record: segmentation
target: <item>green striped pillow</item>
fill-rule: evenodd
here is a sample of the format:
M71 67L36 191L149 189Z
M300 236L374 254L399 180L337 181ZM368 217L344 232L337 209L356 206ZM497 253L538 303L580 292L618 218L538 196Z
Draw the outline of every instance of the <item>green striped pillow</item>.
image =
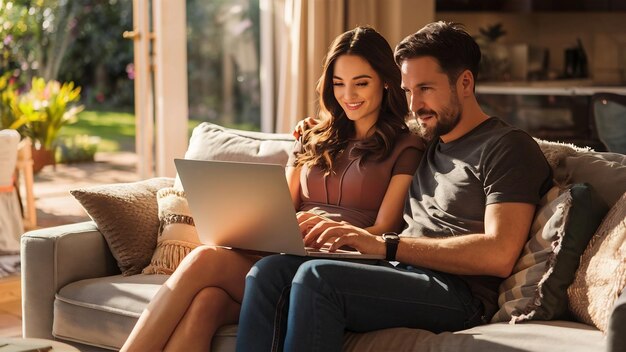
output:
M604 203L588 184L576 184L560 192L556 186L546 194L539 205L529 235L529 240L525 245L511 275L500 284L499 291L498 304L500 308L493 318L492 322L510 321L512 323L528 320L545 320L568 318L567 299L567 288L572 282L579 263L579 259L590 239L608 210L608 206Z

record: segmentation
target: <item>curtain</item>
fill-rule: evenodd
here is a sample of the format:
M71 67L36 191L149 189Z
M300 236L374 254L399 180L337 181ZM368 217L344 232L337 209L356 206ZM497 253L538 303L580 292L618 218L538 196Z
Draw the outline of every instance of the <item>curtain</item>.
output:
M389 41L392 48L405 36L414 32L425 24L434 20L434 0L260 0L261 14L261 90L262 108L261 129L266 132L290 132L298 121L315 113L316 99L315 87L322 72L323 59L333 39L338 35L358 25L369 25L375 28Z

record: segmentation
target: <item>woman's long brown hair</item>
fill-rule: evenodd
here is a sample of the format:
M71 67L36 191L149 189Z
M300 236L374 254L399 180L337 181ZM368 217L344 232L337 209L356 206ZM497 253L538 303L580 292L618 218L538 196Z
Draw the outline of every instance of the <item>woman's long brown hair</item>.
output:
M366 60L379 75L383 84L388 87L384 89L380 113L371 136L358 142L351 152L351 156L359 158L359 164L369 159L374 160L381 160L389 156L399 135L409 132L404 119L408 114L408 107L404 93L401 88L401 73L395 63L392 50L387 41L371 27L361 26L340 35L332 43L323 65L323 73L318 82L317 89L319 100L317 116L318 124L304 132L302 141L303 151L297 156L296 165L319 166L328 174L332 169L334 160L346 147L350 138L354 137L355 131L353 122L348 119L343 109L334 96L333 86L334 64L341 55L356 55Z

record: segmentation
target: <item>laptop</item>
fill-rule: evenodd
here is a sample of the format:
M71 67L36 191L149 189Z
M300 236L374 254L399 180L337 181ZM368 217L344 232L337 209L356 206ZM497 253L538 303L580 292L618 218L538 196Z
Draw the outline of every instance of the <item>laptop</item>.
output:
M334 252L329 252L323 249L305 248L285 175L285 169L282 165L221 161L175 159L175 163L195 224L200 242L205 244L265 252L329 258L384 259L382 255L361 254L357 251L338 250Z

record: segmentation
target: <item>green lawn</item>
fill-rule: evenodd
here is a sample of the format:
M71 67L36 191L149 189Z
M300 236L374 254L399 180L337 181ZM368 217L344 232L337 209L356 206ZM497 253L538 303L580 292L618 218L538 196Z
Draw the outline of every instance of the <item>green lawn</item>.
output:
M123 112L86 110L79 113L77 122L73 124L64 126L60 132L60 138L81 135L95 136L100 137L100 142L98 145L98 151L103 152L126 151L134 151L135 139L135 117L133 113Z
M79 113L77 122L73 124L64 126L59 133L61 139L74 136L81 135L95 136L100 138L97 151L102 152L131 151L135 150L135 114L130 112L106 111L86 110ZM201 122L191 119L188 126L190 131Z

